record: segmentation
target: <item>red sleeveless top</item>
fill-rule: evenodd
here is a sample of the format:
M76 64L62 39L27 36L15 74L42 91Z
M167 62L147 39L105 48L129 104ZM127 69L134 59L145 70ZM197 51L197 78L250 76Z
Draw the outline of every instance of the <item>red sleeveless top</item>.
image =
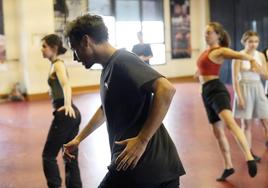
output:
M198 59L197 64L199 70L199 74L202 75L206 76L207 75L214 75L218 76L219 75L220 67L221 69L221 64L214 63L212 60L210 60L208 56L211 51L219 48L213 48L205 51L200 55Z

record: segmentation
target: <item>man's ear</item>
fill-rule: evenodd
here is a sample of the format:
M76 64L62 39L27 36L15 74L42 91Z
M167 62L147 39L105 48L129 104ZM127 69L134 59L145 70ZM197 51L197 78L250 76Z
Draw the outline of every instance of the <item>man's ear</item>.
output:
M93 43L94 45L94 40L89 36L88 35L84 35L82 38L81 44L86 47L87 46L92 46Z

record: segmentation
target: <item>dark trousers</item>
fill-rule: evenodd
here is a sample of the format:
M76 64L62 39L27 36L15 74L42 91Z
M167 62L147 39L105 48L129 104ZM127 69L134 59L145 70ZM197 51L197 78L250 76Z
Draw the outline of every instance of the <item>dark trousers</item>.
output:
M104 178L98 187L99 188L179 188L180 186L180 178L178 178L171 180L163 182L156 183L152 182L146 182L146 180L138 180L140 181L134 180L126 175L119 175L118 173L114 173L111 171L109 171Z
M47 180L47 184L49 188L57 188L61 187L61 179L57 162L56 158L59 152L63 147L63 145L71 140L78 134L80 122L81 122L81 118L79 110L73 105L76 115L76 119L66 116L64 111L53 111L54 118L51 125L44 148L42 156L43 160L43 168L45 176ZM65 183L67 188L81 188L82 186L77 158L78 158L78 150L74 152L75 156L76 156L74 160L69 161L65 160Z

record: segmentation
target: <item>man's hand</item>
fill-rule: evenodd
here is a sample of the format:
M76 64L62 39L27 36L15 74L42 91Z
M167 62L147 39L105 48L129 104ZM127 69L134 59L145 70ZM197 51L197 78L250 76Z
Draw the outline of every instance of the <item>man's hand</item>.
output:
M80 142L78 139L75 138L66 144L64 144L64 156L67 160L71 161L69 160L75 159L75 155L72 154L73 151L77 150L78 146Z
M135 137L121 141L116 141L115 143L119 145L123 145L126 146L124 150L122 152L117 158L115 162L115 163L117 166L116 170L120 171L121 169L125 171L126 170L130 167L132 169L134 169L145 150L148 143L149 142L144 142L140 139L138 137Z
M143 61L147 60L146 59L146 57L142 55L138 57Z

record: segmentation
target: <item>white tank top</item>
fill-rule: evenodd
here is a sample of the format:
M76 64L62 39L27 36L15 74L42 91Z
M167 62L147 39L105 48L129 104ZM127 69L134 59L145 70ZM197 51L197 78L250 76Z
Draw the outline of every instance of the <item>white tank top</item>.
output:
M251 66L249 61L245 60L244 59L241 63L241 68L240 75L241 80L261 80L260 74L253 72L250 70ZM258 51L255 51L253 57L260 66L262 66L262 62ZM243 53L246 53L242 51L240 51Z

